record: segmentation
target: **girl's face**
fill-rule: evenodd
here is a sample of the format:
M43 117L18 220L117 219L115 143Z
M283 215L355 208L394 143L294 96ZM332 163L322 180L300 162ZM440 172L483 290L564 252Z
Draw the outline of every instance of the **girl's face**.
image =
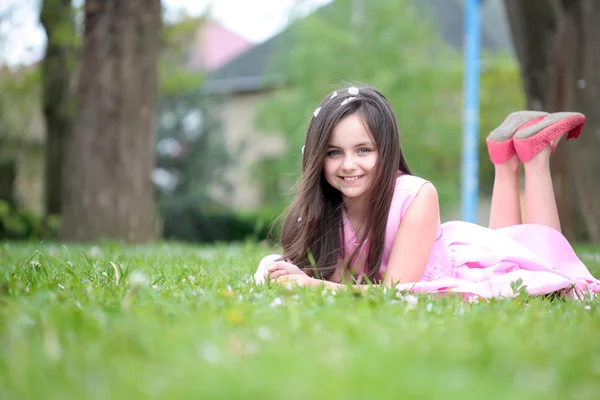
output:
M332 137L327 150L327 154L324 166L324 174L328 183L341 192L344 201L354 200L366 195L370 182L374 179L373 175L378 157L377 149L374 141L359 115L355 113L344 118L337 124L332 133Z

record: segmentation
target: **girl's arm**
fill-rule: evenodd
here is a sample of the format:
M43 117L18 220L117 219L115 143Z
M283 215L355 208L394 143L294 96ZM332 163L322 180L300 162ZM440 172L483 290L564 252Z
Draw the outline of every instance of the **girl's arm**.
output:
M426 182L414 198L402 219L394 240L388 265L383 282L388 286L393 284L419 282L422 277L432 251L436 238L440 218L439 203L437 191L432 184Z
M432 251L436 238L440 216L438 194L433 184L427 183L420 190L411 203L403 218L396 234L387 268L382 284L388 287L400 283L420 282ZM321 284L330 289L338 289L351 286L327 281L318 281L317 284ZM356 289L367 289L370 285L351 285Z
M439 203L437 191L432 184L426 182L414 198L402 219L394 240L386 272L382 284L388 287L400 283L409 283L421 281L435 242L440 217L439 210ZM362 285L351 285L344 283L338 283L309 277L293 264L282 262L276 262L267 271L271 278L280 283L291 282L304 286L317 286L322 285L328 289L341 289L350 287L363 290L367 289L373 285L368 284Z

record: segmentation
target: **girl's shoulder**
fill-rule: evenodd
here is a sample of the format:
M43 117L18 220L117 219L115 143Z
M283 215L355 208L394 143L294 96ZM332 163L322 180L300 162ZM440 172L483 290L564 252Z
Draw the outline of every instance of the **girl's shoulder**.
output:
M415 195L419 192L423 185L430 182L420 177L414 175L399 173L395 185L395 192L408 192Z
M393 238L395 235L402 219L408 210L413 201L417 196L423 186L432 183L423 178L408 174L400 174L396 180L396 184L390 207L388 222L389 235Z

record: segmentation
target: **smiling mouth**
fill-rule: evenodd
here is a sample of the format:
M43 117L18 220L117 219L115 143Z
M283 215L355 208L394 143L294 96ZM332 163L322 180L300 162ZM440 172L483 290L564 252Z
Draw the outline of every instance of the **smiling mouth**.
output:
M361 176L344 177L339 177L346 182L351 182L356 181L361 178L365 176L363 175L359 175Z

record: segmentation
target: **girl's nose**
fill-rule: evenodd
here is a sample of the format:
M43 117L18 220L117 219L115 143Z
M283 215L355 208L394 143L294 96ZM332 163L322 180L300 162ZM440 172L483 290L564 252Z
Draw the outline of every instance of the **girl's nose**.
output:
M356 162L353 156L354 155L349 155L345 156L343 161L342 168L345 170L352 170L356 168Z

